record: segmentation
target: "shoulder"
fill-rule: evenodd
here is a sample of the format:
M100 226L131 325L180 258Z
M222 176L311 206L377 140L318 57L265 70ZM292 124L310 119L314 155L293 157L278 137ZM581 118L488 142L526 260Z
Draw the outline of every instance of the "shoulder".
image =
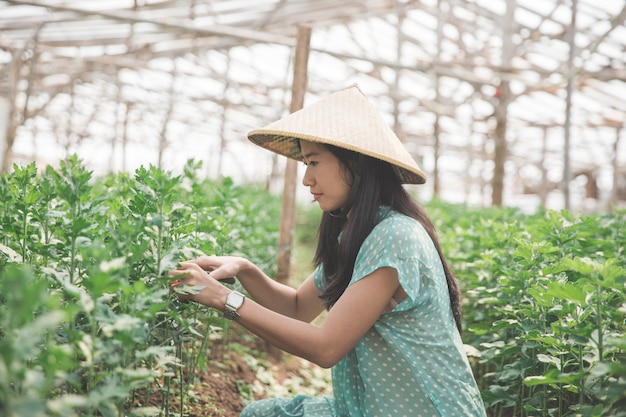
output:
M429 250L433 244L432 240L421 223L417 220L411 217L393 210L387 208L384 212L381 210L382 215L379 221L364 242L365 246L371 250L378 251L391 251L401 258L412 257Z
M379 221L373 229L371 234L376 234L391 235L397 238L401 237L410 238L418 237L427 233L419 221L405 214L386 208L382 210L379 216Z
M419 224L419 222L413 218L407 215L394 210L387 207L382 207L379 212L379 214L377 226L383 227L387 227L391 228L401 226L409 226L415 224Z

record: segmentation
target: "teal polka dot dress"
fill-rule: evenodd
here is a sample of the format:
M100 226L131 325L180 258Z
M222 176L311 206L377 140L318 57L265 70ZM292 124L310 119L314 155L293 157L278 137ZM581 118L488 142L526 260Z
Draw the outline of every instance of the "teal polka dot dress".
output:
M333 397L313 397L301 395L288 399L267 399L250 404L242 413L243 417L296 416L319 417L343 416L384 417L465 417L486 416L485 410L452 315L445 275L436 249L424 228L415 220L383 206L379 214L379 222L364 242L357 257L351 284L365 277L381 267L391 267L397 270L400 283L408 296L392 310L381 315L373 327L342 360L332 368ZM315 273L316 285L323 290L323 269L319 266Z

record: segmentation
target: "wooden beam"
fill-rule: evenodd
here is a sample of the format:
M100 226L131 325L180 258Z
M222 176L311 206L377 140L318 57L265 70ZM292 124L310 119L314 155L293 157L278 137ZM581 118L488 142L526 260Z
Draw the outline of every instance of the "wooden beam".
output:
M115 20L133 23L144 23L153 24L158 26L165 30L178 32L182 31L195 33L199 35L214 35L226 37L233 37L242 40L252 41L256 43L261 42L290 46L294 46L294 42L291 38L264 32L221 25L212 25L205 28L200 28L173 22L162 19L151 19L138 17L133 12L117 11L91 10L78 7L74 7L44 3L40 1L26 0L7 0L7 2L19 5L25 5L41 7L51 10L70 12L86 15L95 15Z

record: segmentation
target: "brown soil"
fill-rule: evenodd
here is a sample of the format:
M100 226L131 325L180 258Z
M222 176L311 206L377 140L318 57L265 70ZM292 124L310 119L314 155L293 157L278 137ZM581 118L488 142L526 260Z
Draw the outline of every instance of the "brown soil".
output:
M242 392L241 387L251 386L256 380L256 371L240 359L228 353L227 355L232 362L224 369L210 369L201 376L201 383L194 390L198 397L198 401L190 412L189 416L204 416L237 417L243 408L243 399L249 395L247 391ZM291 373L299 373L297 362L291 361L286 357L282 359L268 358L269 362L281 369L278 378L286 378ZM267 395L253 395L255 401L267 397Z
M321 369L314 365L280 351L248 333L244 329L233 326L229 332L228 341L220 340L211 341L211 349L207 353L207 368L196 375L196 383L186 401L183 410L183 417L237 417L247 402L275 396L273 392L275 387L269 386L267 380L259 380L259 374L270 374L272 382L282 388L283 382L295 379L299 381L299 386L315 390L315 394L326 395L330 394L330 387L312 388L310 379L312 371ZM170 396L170 403L168 407L172 416L180 416L179 398L175 394ZM159 395L151 395L150 405L162 409L162 401ZM251 363L258 359L258 364ZM286 395L293 396L295 392Z
M247 365L242 361L232 357L232 355L229 355L232 362L229 366L219 369L214 365L201 375L200 382L194 389L196 396L196 400L191 405L190 416L211 416L232 417L239 416L243 406L241 393L239 391L242 384L251 384L255 378L255 372Z

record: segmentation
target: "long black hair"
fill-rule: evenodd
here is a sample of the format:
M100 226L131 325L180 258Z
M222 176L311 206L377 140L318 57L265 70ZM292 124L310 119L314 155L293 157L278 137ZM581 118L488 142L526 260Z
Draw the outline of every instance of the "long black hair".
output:
M351 279L357 255L364 241L376 224L377 215L380 206L387 206L418 221L426 230L433 242L441 260L446 277L452 311L458 330L462 332L460 292L458 284L442 253L434 226L423 210L408 193L402 184L392 165L384 161L341 148L324 144L326 148L339 159L346 172L349 181L360 175L360 183L351 185L358 187L357 192L351 192L352 198L349 217L332 212L324 212L318 230L318 243L314 259L315 266L322 264L326 281L325 290L321 296L328 310L334 305L346 289ZM357 166L360 172L356 172Z

